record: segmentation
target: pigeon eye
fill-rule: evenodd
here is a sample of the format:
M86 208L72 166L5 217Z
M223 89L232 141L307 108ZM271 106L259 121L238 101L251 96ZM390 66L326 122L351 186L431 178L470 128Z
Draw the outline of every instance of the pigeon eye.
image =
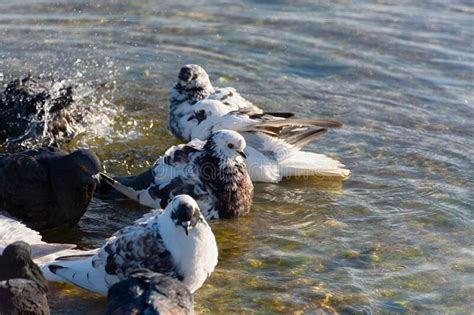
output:
M233 149L234 147L235 146L231 143L230 142L227 146L229 147L227 148Z

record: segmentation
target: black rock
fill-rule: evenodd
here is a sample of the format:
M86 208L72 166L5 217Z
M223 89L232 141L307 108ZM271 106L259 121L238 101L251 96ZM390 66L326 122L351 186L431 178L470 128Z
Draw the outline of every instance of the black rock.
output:
M65 224L75 224L84 214L91 200L97 184L98 173L101 168L100 162L92 151L83 149L77 150L69 154L54 147L45 147L40 149L10 154L0 154L0 210L5 211L10 215L19 219L33 229L46 229L55 227Z
M184 284L177 280L161 274L152 272L148 270L138 270L130 275L129 278L113 285L109 290L107 300L107 306L105 314L115 315L124 314L182 314L184 315L193 314L193 299L191 294Z
M48 292L47 282L38 266L32 261L31 254L31 248L27 243L19 241L11 244L7 246L0 257L0 314L9 314L13 315L20 314L49 314L50 312L46 293Z

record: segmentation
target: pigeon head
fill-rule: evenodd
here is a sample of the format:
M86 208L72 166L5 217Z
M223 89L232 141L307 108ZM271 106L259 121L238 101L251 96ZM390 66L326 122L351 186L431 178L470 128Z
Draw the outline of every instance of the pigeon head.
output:
M178 82L176 88L183 90L187 92L197 93L203 96L201 99L205 97L214 92L214 89L206 72L201 66L193 64L189 64L182 67L179 73L178 77L179 81Z
M177 228L183 228L187 236L190 230L203 220L201 214L199 207L194 199L188 195L178 195L172 199L171 203L167 207L168 211L170 211L170 215L171 219Z
M46 281L40 269L33 261L31 255L32 251L30 245L22 241L17 241L7 246L0 257L0 280L5 280L17 278L32 280L42 285L46 286Z
M80 219L84 213L90 201L98 183L101 165L96 155L91 150L79 149L68 155L60 157L50 162L50 174L58 208L56 212L57 218L50 218L50 220L59 225L63 223L58 221L65 220L70 222Z
M244 150L246 146L246 142L244 138L237 132L232 130L224 130L226 129L213 132L207 141L206 146L210 147L214 154L224 159L246 157Z

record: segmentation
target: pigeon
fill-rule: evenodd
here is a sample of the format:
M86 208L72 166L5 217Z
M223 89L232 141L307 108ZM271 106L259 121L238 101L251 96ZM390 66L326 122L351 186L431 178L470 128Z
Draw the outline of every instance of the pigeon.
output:
M31 248L26 242L18 241L7 246L0 257L0 314L36 314L41 315L50 313L47 297L48 288L47 282L40 269L33 261L31 255Z
M116 283L127 278L135 270L145 268L179 280L193 293L202 286L217 264L218 251L216 242L213 232L203 216L195 200L188 195L177 195L163 211L155 210L147 214L132 225L125 227L118 231L93 255L76 255L60 257L42 268L47 268L64 282L99 294L106 295L109 288Z
M168 103L168 128L173 135L185 141L192 139L205 139L209 134L222 128L234 130L240 133L247 142L246 154L248 155L247 164L252 181L278 183L285 177L298 176L312 176L331 177L345 179L349 178L350 172L341 162L323 155L300 150L307 144L326 132L328 128L339 128L343 126L339 122L322 119L295 119L293 113L265 112L245 99L233 88L214 89L205 70L197 65L186 65L181 69L178 81L170 91Z
M115 284L109 289L107 299L106 315L144 314L157 315L171 314L176 315L190 315L194 314L193 307L193 299L192 295L186 287L179 281L170 277L144 269L132 272L127 279L121 281Z
M244 150L246 145L245 140L239 133L229 130L220 130L211 134L206 141L194 140L186 144L177 145L170 148L157 160L152 168L153 180L147 188L137 190L127 186L103 174L102 181L109 184L129 198L137 201L141 204L153 208L164 208L173 196L180 194L188 194L195 198L205 218L209 220L223 218L229 218L247 215L250 211L253 194L253 185L247 171ZM146 171L142 178L147 176ZM139 182L128 179L131 182Z
M45 147L39 149L10 154L8 153L0 154L0 211L4 211L10 216L19 219L31 228L42 230L51 228L66 224L76 224L85 212L92 198L98 179L101 168L99 160L92 151L84 149L77 150L69 154L54 147Z
M72 126L83 118L82 108L75 108L71 105L92 93L105 84L94 82L80 85L70 80L60 80L40 78L29 75L9 82L4 92L0 92L0 146L11 152L22 148L43 145L52 145L59 146L70 141L74 137L75 132Z
M188 126L188 118L194 111L193 105L202 100L210 98L223 101L229 111L243 109L248 109L262 114L262 110L246 100L233 88L215 89L211 83L208 75L204 69L198 65L190 64L182 67L178 76L179 80L170 91L168 99L168 128L174 136L184 141L191 141L190 136L191 130Z

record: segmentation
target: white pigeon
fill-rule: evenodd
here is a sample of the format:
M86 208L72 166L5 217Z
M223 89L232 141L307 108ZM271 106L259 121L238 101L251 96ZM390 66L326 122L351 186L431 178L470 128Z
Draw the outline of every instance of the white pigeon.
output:
M244 151L246 144L244 138L237 132L223 129L208 135L207 141L195 140L185 144L173 146L164 153L155 163L151 170L153 179L152 183L147 188L140 190L134 190L103 174L103 180L128 197L137 201L141 204L153 208L163 208L172 197L179 194L189 194L196 200L203 214L206 219L228 218L246 215L250 212L253 194L253 185L247 171Z
M269 182L275 183L281 181L283 177L298 176L314 176L331 177L345 179L349 177L350 171L340 162L324 155L300 150L307 144L331 128L338 128L342 126L340 122L318 119L292 119L293 113L285 113L265 112L246 100L233 88L214 89L205 70L197 65L186 65L180 71L179 80L170 92L169 99L168 129L178 138L188 141L192 139L205 139L211 133L223 128L238 131L247 141L246 153L248 157L247 162L248 168L252 181Z
M217 264L218 252L216 241L213 232L203 216L195 200L187 195L177 195L170 203L163 212L155 212L118 231L93 255L67 256L59 258L45 266L64 282L104 295L113 284L128 277L130 273L138 269L145 268L181 280L191 292L196 291L213 271Z
M190 64L182 67L178 76L179 80L170 91L168 101L168 108L169 112L168 119L168 128L174 135L182 140L187 141L191 140L190 136L191 130L188 126L187 120L194 111L193 105L201 100L208 99L220 100L227 107L229 111L244 109L257 113L262 113L262 110L245 99L233 88L219 88L215 89L212 85L206 72L201 66Z
M296 176L316 176L333 177L345 179L350 175L350 171L340 162L324 155L310 152L301 151L302 147L323 133L330 127L342 127L340 123L334 121L314 119L290 119L292 113L264 113L257 107L244 99L233 88L214 89L205 70L196 65L186 65L181 69L178 82L170 91L168 125L171 132L178 137L187 140L196 138L205 139L209 133L223 128L235 130L242 134L247 142L246 153L248 157L247 164L250 175L253 181L271 182L279 182L283 177Z

